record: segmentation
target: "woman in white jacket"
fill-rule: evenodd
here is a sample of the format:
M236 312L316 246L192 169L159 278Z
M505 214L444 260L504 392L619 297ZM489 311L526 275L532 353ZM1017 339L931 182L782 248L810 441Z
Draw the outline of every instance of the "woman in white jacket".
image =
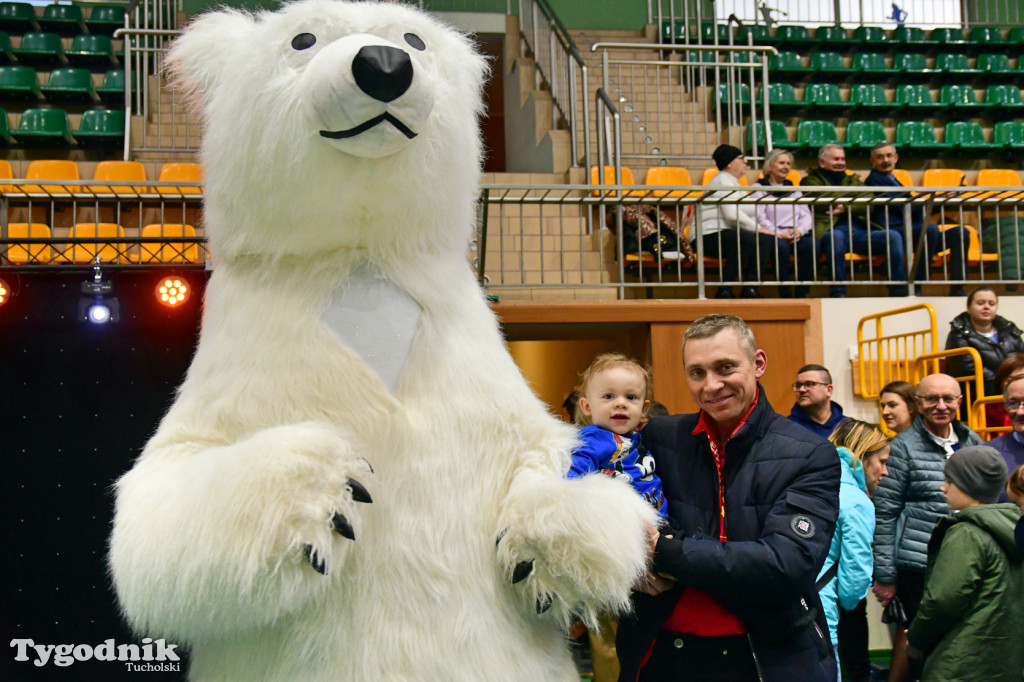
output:
M739 180L749 167L739 148L722 144L711 154L719 171L706 186L713 191L701 206L698 235L703 241L704 254L724 261L721 267L721 281L759 282L775 256L775 241L774 230L761 227L758 222L756 202L749 200L747 191L733 191L729 188L740 188ZM754 287L748 284L741 289L741 298L761 298ZM715 298L733 298L731 287L724 285L718 288Z

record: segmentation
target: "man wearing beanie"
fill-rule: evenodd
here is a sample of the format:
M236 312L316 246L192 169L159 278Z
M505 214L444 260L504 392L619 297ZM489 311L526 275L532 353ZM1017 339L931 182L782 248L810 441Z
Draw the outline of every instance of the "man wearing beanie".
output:
M698 224L705 255L721 259L721 279L723 283L733 281L756 282L764 278L769 264L773 259L776 241L773 230L762 228L758 224L756 203L747 201L748 193L744 191L729 191L730 188L738 188L748 166L741 150L731 145L721 144L714 150L712 157L719 171L708 183L708 188L721 190L709 195L700 209ZM760 298L753 285L742 286L741 294L742 298ZM716 298L733 298L732 288L724 284L716 291Z
M925 593L908 633L909 653L912 657L926 656L921 682L1019 682L1024 663L1024 607L1024 557L1014 542L1014 530L1022 511L1014 504L996 502L1006 483L1007 469L1001 453L991 447L979 445L961 448L951 455L945 466L946 483L941 488L954 515L941 520L937 525L928 546Z

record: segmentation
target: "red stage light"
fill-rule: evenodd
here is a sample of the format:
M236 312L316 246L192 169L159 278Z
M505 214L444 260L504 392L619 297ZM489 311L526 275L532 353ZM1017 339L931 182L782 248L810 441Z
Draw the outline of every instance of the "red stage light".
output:
M6 303L10 296L10 287L4 280L0 279L0 305Z
M189 299L191 295L191 288L188 282L180 277L175 276L163 278L157 286L155 294L159 302L167 307L174 308L178 307Z

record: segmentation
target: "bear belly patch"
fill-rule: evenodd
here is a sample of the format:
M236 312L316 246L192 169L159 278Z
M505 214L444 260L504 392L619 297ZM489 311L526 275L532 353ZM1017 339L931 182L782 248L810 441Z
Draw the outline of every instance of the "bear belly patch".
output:
M362 264L354 270L347 281L333 292L331 303L322 316L324 323L376 373L393 394L414 340L423 309L408 294L367 264Z

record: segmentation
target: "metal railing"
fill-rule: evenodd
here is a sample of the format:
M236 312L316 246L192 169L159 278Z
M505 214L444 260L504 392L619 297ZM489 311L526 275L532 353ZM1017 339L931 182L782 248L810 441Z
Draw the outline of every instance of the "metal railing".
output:
M842 25L846 26L900 24L923 27L946 26L966 26L970 24L1011 25L1024 21L1024 9L1007 6L1002 8L995 3L971 3L966 0L904 0L899 3L899 17L890 2L865 2L861 0L720 0L710 5L711 12L703 0L648 0L649 22L682 21L699 27L703 22L722 21L732 13L745 22L771 26L778 23L799 24L808 26L825 25Z

